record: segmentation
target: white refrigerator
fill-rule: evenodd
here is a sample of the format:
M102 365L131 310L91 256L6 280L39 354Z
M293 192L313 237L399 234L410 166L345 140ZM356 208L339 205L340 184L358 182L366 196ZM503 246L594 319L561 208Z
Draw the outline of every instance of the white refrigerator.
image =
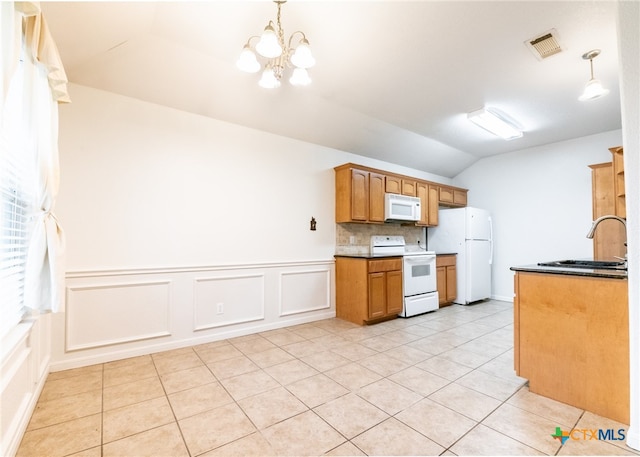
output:
M489 212L485 210L471 207L464 208L440 209L438 226L427 229L427 249L441 253L456 253L457 293L454 303L465 305L491 297L491 275L493 251L492 222Z

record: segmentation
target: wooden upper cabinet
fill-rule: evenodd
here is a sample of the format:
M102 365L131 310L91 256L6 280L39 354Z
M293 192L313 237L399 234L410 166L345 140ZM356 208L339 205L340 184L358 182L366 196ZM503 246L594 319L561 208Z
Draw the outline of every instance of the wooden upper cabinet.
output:
M386 176L385 181L385 192L389 193L400 194L402 193L402 180L400 177L392 176Z
M467 205L467 190L450 186L445 186L439 185L439 191L438 200L441 205L445 206L449 206L462 207Z
M421 226L434 226L438 224L438 209L439 205L438 198L438 188L425 182L419 181L416 184L416 195L421 201L421 215L420 220L415 224Z
M623 147L608 148L612 152L613 175L613 185L615 200L615 215L626 219L626 198L625 183L624 170L623 151Z
M439 203L447 204L451 204L454 202L453 189L452 189L448 187L440 186L439 189Z
M453 192L453 203L458 206L466 206L467 204L467 192L466 190L458 189L454 189Z
M421 201L421 206L420 219L417 223L417 225L425 226L429 225L429 188L428 184L419 181L416 185L416 195Z
M411 196L416 196L416 181L414 180L402 179L402 192L400 192L404 195Z
M613 166L611 162L589 165L592 171L592 217L594 220L601 216L617 214L615 206L616 200L614 185L615 175L614 177ZM615 256L620 257L624 257L626 250L624 243L626 239L624 226L616 220L605 220L599 224L595 232L593 240L593 256L595 260L613 260Z
M358 221L367 221L369 213L369 173L361 170L351 170L352 191L351 192L351 219Z
M434 226L438 224L438 206L459 207L467 205L467 190L400 175L396 175L368 167L348 163L335 168L336 208L335 207L336 222L384 223L385 193L391 193L418 197L421 201L421 218L415 224L419 226Z
M384 209L385 175L358 168L343 168L337 167L335 176L336 180L336 222L340 223L345 222L366 222L384 223Z
M384 200L385 188L385 176L381 174L370 172L369 177L369 221L376 222L385 222L385 204Z
M439 196L438 187L434 185L429 185L428 188L429 193L428 194L429 205L428 206L428 220L430 226L434 226L438 225L438 214L439 203L438 198Z

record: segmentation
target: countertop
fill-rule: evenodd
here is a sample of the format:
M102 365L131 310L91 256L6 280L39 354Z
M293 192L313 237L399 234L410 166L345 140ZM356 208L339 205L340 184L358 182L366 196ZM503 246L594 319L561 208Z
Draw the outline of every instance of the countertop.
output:
M343 257L354 258L369 259L392 258L397 258L404 256L396 254L394 255L384 254L380 255L376 255L368 253L342 253L338 254L334 254L334 257Z
M334 257L358 258L365 259L391 258L396 257L403 257L403 254L383 254L375 255L371 254L368 248L359 248L357 247L352 251L350 253L348 249L342 251L334 254ZM447 255L458 255L455 252L451 253L447 252L436 252L436 256Z
M526 265L524 266L516 266L509 268L513 271L532 272L537 273L556 274L572 276L577 276L596 277L618 279L627 279L627 270L618 270L598 269L563 267L544 266L536 265Z

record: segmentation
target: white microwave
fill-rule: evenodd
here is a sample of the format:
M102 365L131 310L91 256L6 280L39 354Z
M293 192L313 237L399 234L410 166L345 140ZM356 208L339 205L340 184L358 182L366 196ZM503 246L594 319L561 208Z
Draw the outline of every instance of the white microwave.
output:
M385 193L385 220L408 221L416 221L420 220L421 205L419 198L399 194Z

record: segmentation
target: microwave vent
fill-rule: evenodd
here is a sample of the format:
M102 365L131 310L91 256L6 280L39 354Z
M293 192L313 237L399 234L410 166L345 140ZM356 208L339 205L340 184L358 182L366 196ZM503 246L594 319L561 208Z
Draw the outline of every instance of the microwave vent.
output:
M525 43L538 60L542 60L556 54L560 53L563 49L559 42L557 30L551 29L543 34L526 41Z

